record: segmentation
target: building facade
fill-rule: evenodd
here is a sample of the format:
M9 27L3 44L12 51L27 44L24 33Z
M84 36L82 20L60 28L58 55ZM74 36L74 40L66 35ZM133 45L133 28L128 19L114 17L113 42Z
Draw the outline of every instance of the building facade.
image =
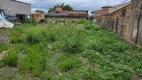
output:
M4 13L8 15L16 16L20 18L27 18L31 13L31 5L28 3L26 3L14 0L0 0L0 9L3 10Z
M109 13L109 9L113 7L114 6L105 6L103 7L102 8L102 9L94 11L91 13L95 16L93 17L105 15Z
M40 12L33 12L35 13L31 13L30 18L35 19L38 21L46 19L45 18L44 13Z

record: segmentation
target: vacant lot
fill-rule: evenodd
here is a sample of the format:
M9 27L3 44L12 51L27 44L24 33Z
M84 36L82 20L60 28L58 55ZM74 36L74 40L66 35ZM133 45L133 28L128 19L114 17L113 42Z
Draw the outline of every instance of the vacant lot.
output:
M33 21L29 21L24 24L15 26L13 29L0 29L0 55L2 56L0 59L0 80L140 80L142 77L142 49L138 48L133 45L128 44L127 42L122 40L114 34L108 31L104 28L96 25L90 21L82 20L73 21L68 19L63 20L49 20L45 23L38 24Z

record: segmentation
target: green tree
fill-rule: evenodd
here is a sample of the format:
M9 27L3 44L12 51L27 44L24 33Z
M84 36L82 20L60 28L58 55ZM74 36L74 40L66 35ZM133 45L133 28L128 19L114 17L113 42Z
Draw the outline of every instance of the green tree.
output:
M44 11L40 10L36 9L38 10L35 10L35 12L39 12L44 13Z
M58 6L62 8L64 10L71 10L69 11L73 10L73 6L72 8L69 4L66 4L62 3L61 5L57 4L57 5L54 5L54 7L49 9L48 13L49 11L49 13L57 9L55 8Z

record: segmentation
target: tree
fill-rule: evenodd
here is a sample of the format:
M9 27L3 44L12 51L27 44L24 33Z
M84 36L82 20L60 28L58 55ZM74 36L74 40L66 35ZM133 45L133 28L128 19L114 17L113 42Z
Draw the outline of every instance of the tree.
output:
M40 10L39 11L38 9L34 11L37 12L44 13L44 11Z
M54 5L54 7L49 9L48 13L49 11L49 13L57 9L55 8L58 6L62 8L64 10L70 10L70 11L74 9L68 4L66 4L62 3L61 5L57 4L57 5Z

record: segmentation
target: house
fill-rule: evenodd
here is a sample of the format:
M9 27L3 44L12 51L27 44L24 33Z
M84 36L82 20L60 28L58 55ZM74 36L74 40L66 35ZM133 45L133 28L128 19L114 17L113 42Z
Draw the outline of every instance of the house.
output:
M94 19L94 21L100 24L101 24L105 22L106 21L101 19L104 18L105 19L106 18L105 14L106 16L109 12L109 9L113 7L114 6L105 6L100 9L92 12L93 15L92 15Z
M93 17L104 15L109 13L109 9L113 7L114 6L106 6L102 7L102 9L94 11L91 13L95 16Z
M23 20L27 18L28 18L31 13L31 5L28 3L22 2L15 0L0 0L0 9L3 10L4 14L12 16L16 16L17 17L21 20Z
M88 18L88 11L86 10L72 10L74 11L69 11L69 13L68 17L71 18Z
M75 10L71 11L67 10L63 10L62 8L57 6L56 8L57 9L47 14L46 13L46 17L51 18L77 18L75 19L82 18L88 18L88 11L86 10Z
M57 11L53 11L47 14L46 13L46 17L51 18L67 18L69 14L69 11L65 10L63 10L59 12Z
M92 16L95 22L97 22L95 21L101 22L103 16L103 18L107 17L105 15L109 13L109 9L113 7L114 6L103 6L105 7L101 7L103 8L92 12L93 15ZM97 20L96 21L96 19L97 19ZM102 22L103 22L103 21L102 20Z
M43 20L45 16L44 17L44 13L40 12L33 12L35 13L31 13L30 18L36 19L38 21Z

